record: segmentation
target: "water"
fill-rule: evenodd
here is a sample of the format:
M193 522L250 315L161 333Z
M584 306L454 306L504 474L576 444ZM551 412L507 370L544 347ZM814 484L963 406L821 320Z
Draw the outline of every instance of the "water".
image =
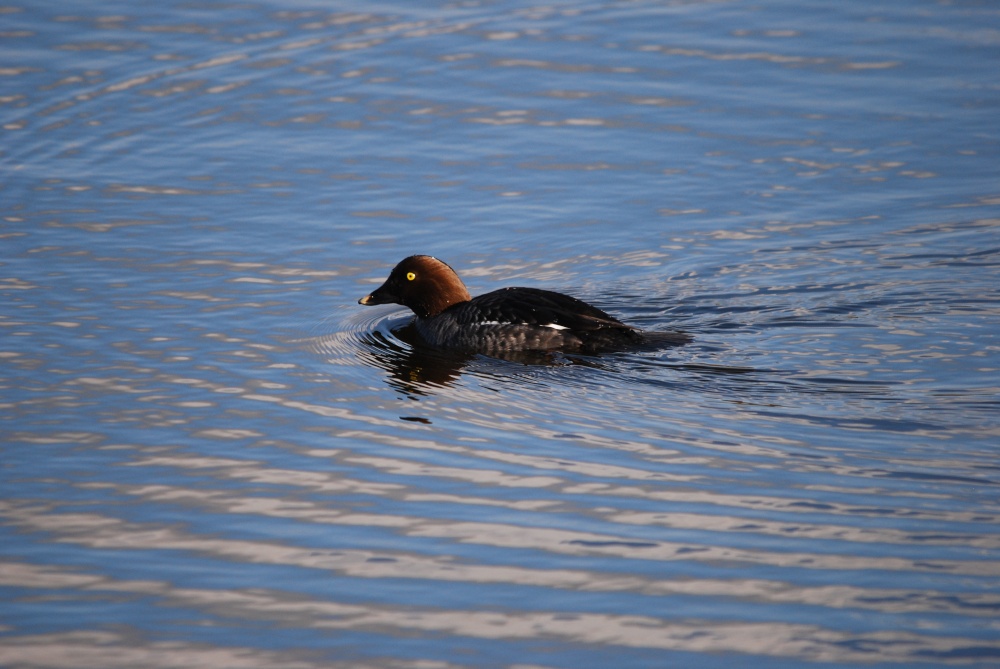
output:
M421 3L60 3L39 1L0 8L0 61L2 490L0 665L16 667L701 667L996 666L1000 659L1000 464L996 454L1000 429L1000 180L1000 11L989 3ZM687 346L529 364L424 351L406 343L404 309L356 305L408 253L433 253L456 267L474 294L511 284L567 291L648 330L684 329L696 338Z

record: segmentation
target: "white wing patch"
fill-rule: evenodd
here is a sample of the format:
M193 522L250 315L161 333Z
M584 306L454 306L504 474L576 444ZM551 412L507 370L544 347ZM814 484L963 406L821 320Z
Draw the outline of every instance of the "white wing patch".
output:
M475 323L476 327L493 326L505 326L514 325L527 326L529 323L518 323L494 321L483 321ZM566 330L570 328L556 323L550 323L539 326L540 327L545 327L557 330Z

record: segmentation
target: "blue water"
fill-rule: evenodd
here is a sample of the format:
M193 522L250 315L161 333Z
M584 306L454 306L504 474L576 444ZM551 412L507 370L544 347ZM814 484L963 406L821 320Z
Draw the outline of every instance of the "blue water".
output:
M37 1L0 6L0 511L0 667L546 667L994 667L1000 662L1000 190L1000 10L989 3L652 2L524 3L93 3ZM454 266L474 294L513 284L568 291L646 330L684 329L695 337L689 346L553 359L546 365L427 351L405 337L406 309L356 305L409 253L432 253Z

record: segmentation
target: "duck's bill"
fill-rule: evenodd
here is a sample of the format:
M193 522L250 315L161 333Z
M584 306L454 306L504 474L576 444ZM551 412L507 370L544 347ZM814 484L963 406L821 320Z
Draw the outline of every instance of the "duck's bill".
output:
M383 285L372 293L358 300L358 304L369 306L398 303L398 297L393 294Z

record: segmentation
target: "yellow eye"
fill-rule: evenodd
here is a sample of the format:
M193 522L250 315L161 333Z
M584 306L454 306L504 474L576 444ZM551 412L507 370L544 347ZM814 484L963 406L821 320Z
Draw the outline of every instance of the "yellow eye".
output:
M412 281L416 278L416 274L413 272L409 272L405 275L408 281Z

